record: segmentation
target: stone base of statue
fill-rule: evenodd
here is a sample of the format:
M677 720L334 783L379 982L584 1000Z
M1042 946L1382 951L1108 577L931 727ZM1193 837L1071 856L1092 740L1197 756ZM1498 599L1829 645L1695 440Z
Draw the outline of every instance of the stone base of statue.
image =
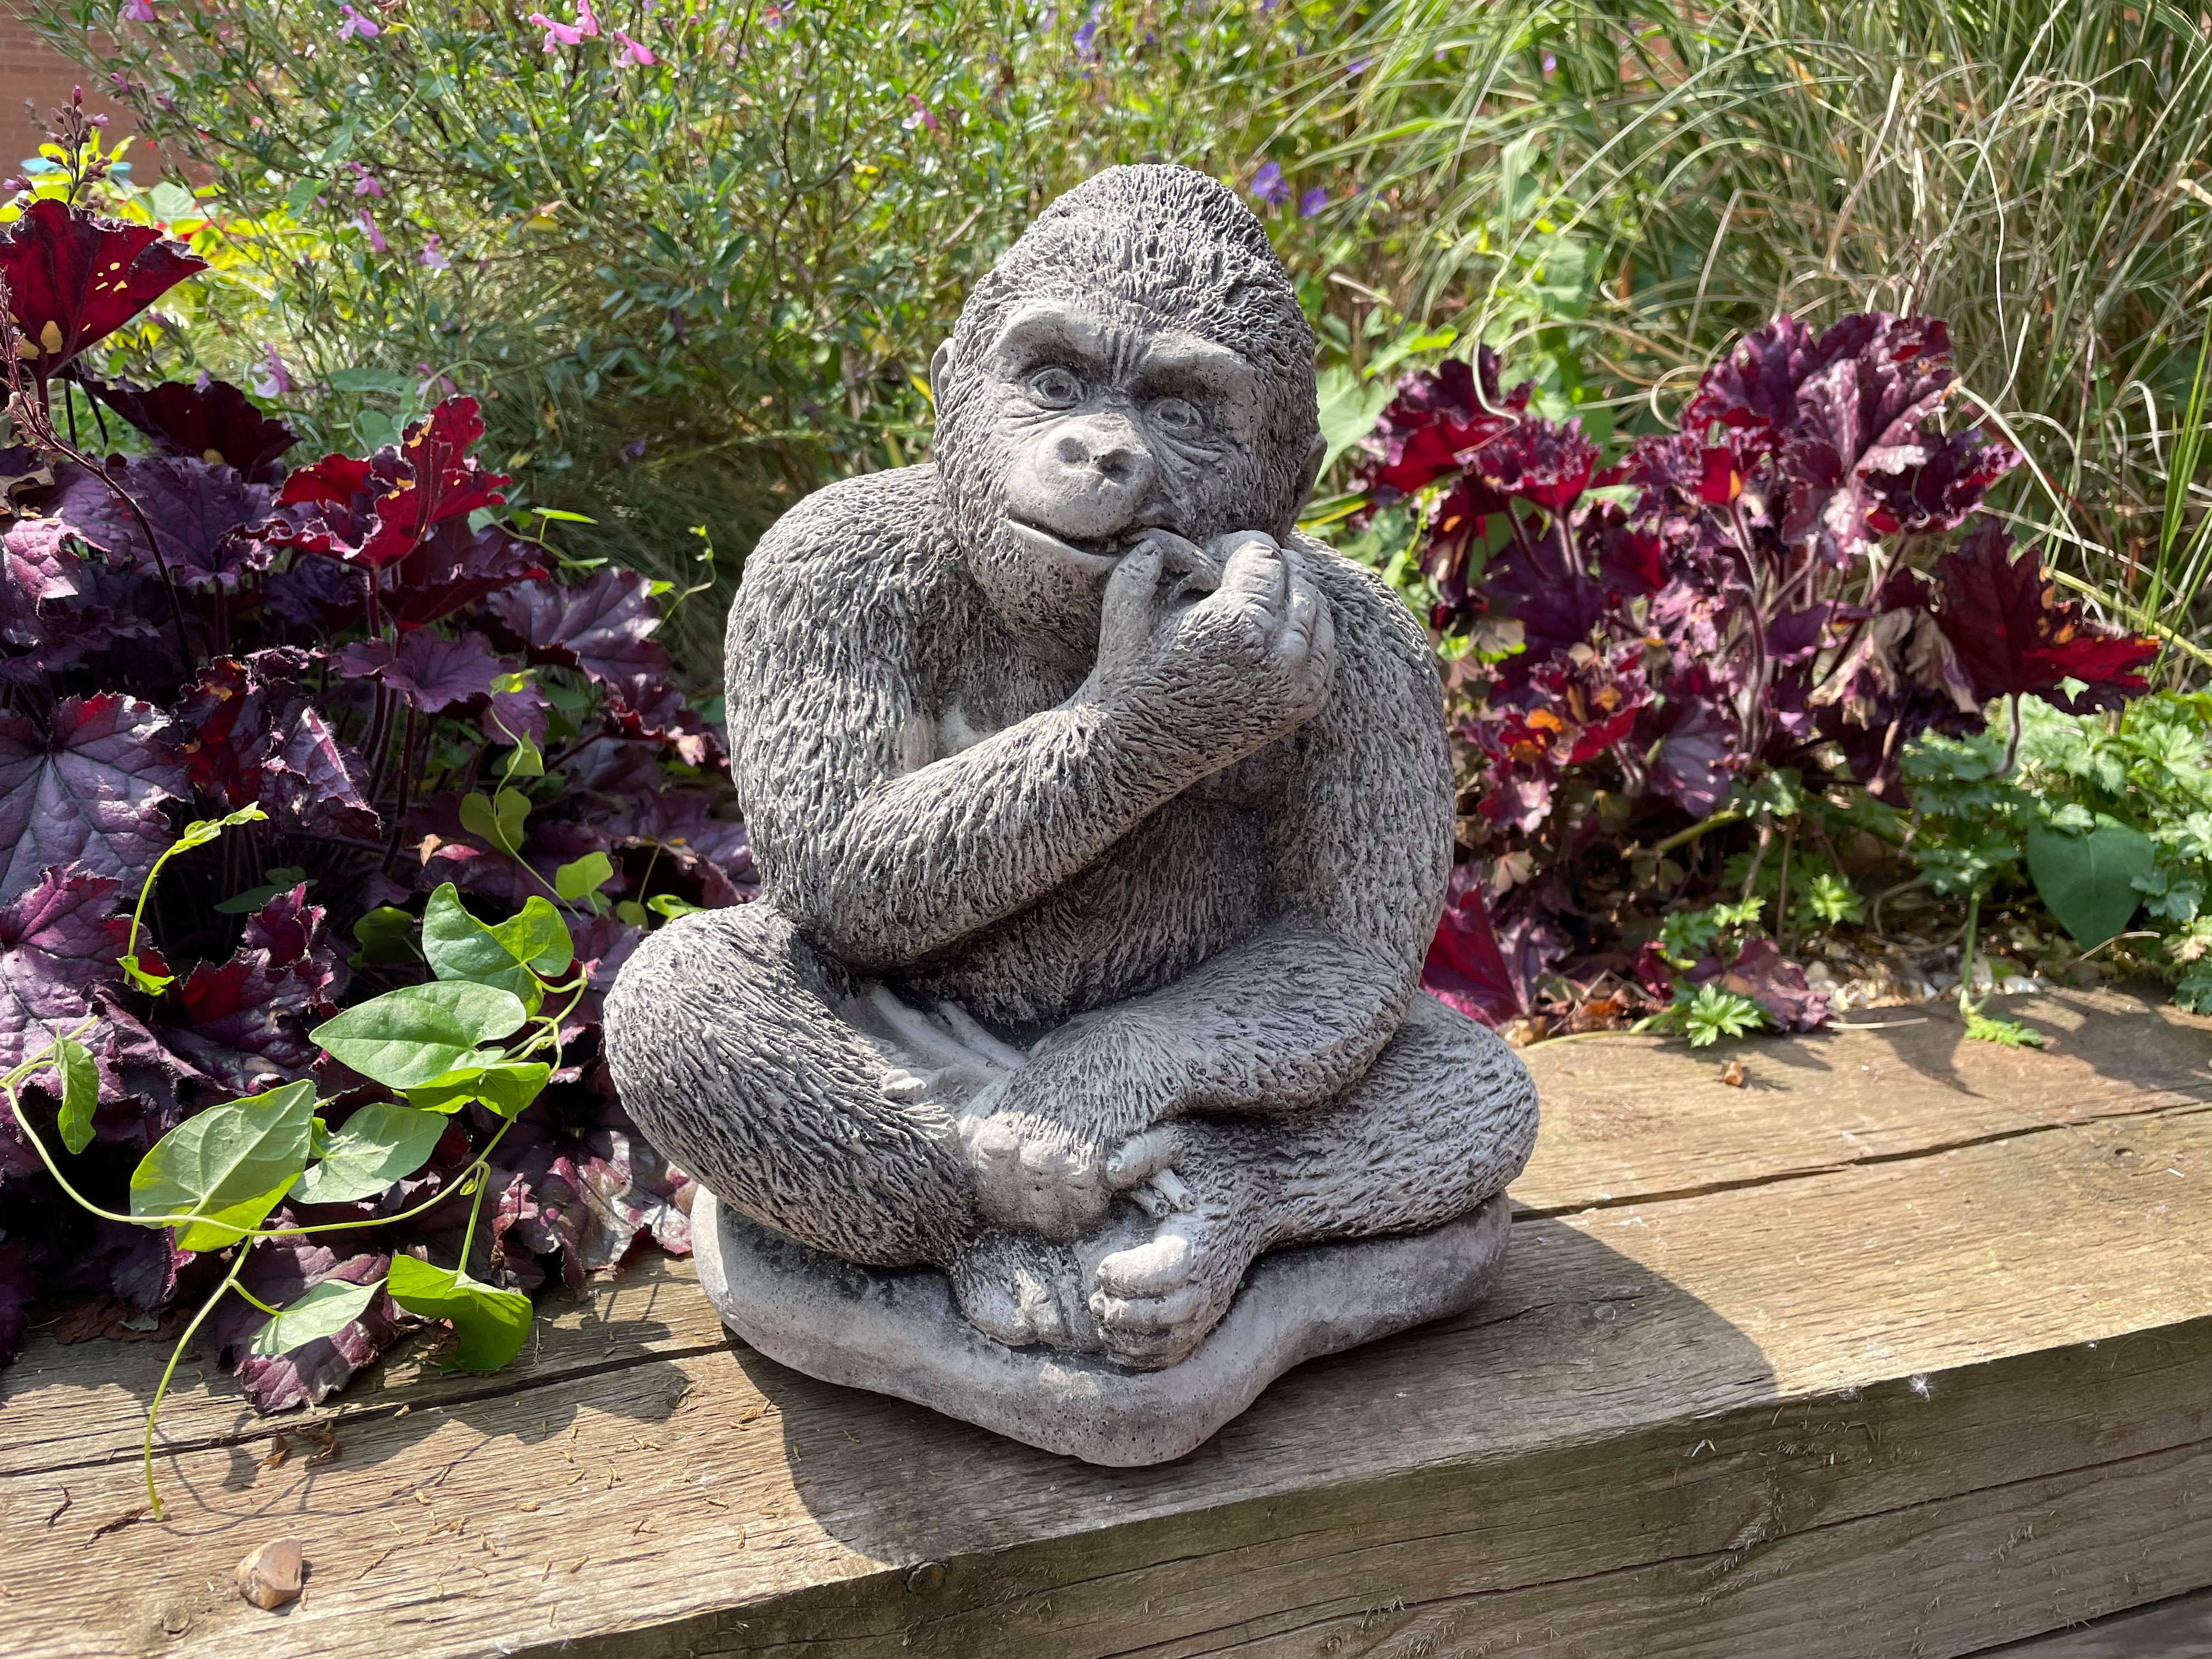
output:
M1510 1204L1502 1194L1457 1220L1428 1232L1285 1249L1260 1258L1224 1317L1189 1357L1162 1370L1132 1370L1106 1359L1040 1346L1011 1348L977 1331L956 1309L948 1277L936 1269L863 1267L813 1250L738 1214L702 1191L692 1216L700 1282L729 1330L769 1358L815 1378L899 1397L1046 1450L1107 1466L1135 1467L1163 1462L1192 1451L1247 1408L1268 1383L1295 1365L1465 1310L1484 1297L1498 1273L1510 1231Z

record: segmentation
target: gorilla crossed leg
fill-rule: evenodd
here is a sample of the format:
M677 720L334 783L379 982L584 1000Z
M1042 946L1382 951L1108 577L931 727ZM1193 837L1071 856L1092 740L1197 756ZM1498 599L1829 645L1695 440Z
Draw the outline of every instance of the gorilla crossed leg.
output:
M818 952L766 902L684 917L649 938L623 972L615 1018L684 1034L652 1077L626 1082L624 1103L657 1146L745 1215L815 1248L851 1261L947 1268L969 1319L1002 1341L1103 1352L1136 1367L1162 1367L1186 1356L1221 1317L1253 1259L1278 1244L1426 1229L1460 1216L1499 1189L1528 1158L1537 1110L1525 1072L1495 1034L1429 998L1419 998L1382 1054L1340 1100L1286 1117L1178 1117L1125 1140L1087 1189L1077 1159L1054 1165L1049 1135L995 1149L977 1140L988 1119L959 1105L1024 1064L1026 1055L947 1003L925 1012ZM1025 1212L1030 1227L1002 1230L990 1218Z

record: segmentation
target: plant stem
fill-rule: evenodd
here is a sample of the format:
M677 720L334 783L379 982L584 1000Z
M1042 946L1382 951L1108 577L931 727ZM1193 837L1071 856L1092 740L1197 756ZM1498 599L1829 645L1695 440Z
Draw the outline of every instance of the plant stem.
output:
M163 1517L154 1475L153 1462L154 1439L158 1413L179 1362L193 1335L227 1291L234 1288L251 1246L242 1242L225 1277L202 1304L181 1334L159 1381L147 1413L142 1447L142 1466L150 1514L157 1521Z
M1741 821L1744 814L1734 806L1727 806L1697 823L1665 838L1655 844L1654 851L1662 856L1694 841L1713 830Z

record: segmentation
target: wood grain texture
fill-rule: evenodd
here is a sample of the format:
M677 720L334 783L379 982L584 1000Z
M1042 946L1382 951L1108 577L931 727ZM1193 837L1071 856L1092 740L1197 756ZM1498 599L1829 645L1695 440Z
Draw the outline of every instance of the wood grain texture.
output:
M1965 1653L2212 1583L2212 1117L2207 1027L2111 1000L2065 997L2030 1010L2065 1046L2042 1056L1961 1042L1954 1021L1751 1047L1752 1089L1723 1089L1713 1060L1629 1039L1532 1050L1548 1118L1503 1285L1474 1315L1297 1370L1196 1455L1161 1469L1108 1472L1054 1459L894 1402L812 1383L716 1337L694 1287L653 1265L563 1314L517 1371L490 1380L390 1373L337 1402L338 1461L261 1467L277 1422L244 1419L220 1382L188 1398L163 1474L173 1518L90 1537L138 1499L128 1451L135 1401L112 1345L33 1351L0 1404L0 1593L9 1651L43 1654L736 1653L1034 1655L1799 1654ZM226 1587L237 1558L283 1533L307 1546L308 1592L289 1614L259 1613Z

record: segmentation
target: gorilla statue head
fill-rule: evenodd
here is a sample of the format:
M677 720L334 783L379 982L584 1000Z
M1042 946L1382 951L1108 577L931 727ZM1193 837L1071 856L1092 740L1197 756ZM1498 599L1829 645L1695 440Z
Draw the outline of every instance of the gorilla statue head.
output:
M1324 446L1318 431L1311 331L1261 226L1230 191L1206 175L1175 166L1111 167L1063 196L1043 212L975 289L933 363L938 466L961 550L995 610L1024 642L1075 662L1096 651L1102 591L1120 556L1147 529L1166 529L1200 546L1231 532L1255 530L1285 538L1313 483Z

